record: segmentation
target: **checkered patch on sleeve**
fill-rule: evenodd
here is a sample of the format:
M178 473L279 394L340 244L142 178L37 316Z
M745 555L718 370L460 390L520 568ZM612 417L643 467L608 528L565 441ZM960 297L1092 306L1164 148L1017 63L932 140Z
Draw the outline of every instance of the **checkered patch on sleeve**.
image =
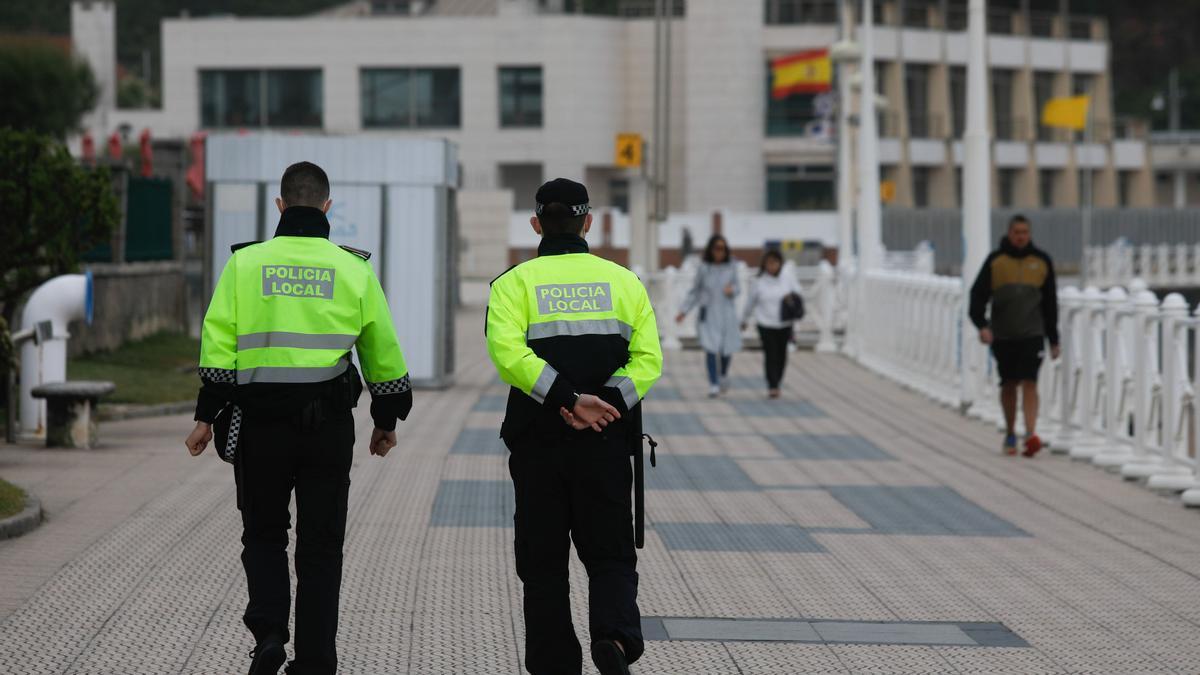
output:
M372 396L377 396L402 393L411 389L409 374L407 374L399 379L378 383L367 382L368 389Z
M232 408L228 437L225 446L220 452L222 459L227 462L234 462L240 434L240 428L242 424L242 413L241 408L235 405Z
M219 384L234 384L236 381L236 371L231 369L210 368L202 367L199 370L199 375L201 379L207 382Z

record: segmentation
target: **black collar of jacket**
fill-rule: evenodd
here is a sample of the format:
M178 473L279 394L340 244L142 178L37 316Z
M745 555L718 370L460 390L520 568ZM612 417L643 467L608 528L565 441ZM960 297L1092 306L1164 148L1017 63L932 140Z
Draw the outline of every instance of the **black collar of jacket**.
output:
M570 234L545 234L538 248L538 256L583 253L589 253L589 248L587 243L580 235Z
M1021 258L1034 253L1036 249L1032 241L1023 248L1018 248L1012 244L1007 236L1003 236L1000 241L999 248L1001 252L1014 258Z
M321 209L307 206L292 206L286 208L281 215L279 223L275 232L275 236L295 236L328 238L330 233L330 226L325 214Z

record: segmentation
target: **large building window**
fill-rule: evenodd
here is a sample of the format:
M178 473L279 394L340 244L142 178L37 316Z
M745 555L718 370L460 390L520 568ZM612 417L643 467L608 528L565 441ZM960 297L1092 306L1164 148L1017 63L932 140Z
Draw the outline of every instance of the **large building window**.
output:
M815 23L832 24L838 22L837 0L765 0L765 8L764 12L765 22L770 25L810 24Z
M778 165L767 167L767 211L831 210L835 208L835 175L832 165Z
M1042 125L1040 121L1044 107L1054 96L1056 73L1048 71L1039 71L1034 73L1035 118L1037 122L1037 139L1041 141L1051 141L1055 139L1055 128Z
M1017 140L1017 127L1013 115L1013 101L1012 103L1014 71L1006 69L992 69L991 74L991 86L992 92L995 138L999 140Z
M962 138L965 132L966 120L966 105L967 71L965 66L950 66L949 73L950 103L952 110L953 125L952 134L954 138Z
M543 123L543 75L541 66L534 67L500 67L499 72L499 95L500 123L501 127L541 127Z
M929 83L931 69L929 65L921 64L905 64L905 90L907 102L909 127L909 136L915 138L927 138L931 136L931 129L929 107Z
M925 208L930 206L931 181L931 168L927 166L916 166L912 168L912 186L913 206L919 208Z
M245 127L282 127L286 128L319 127L323 126L323 112L322 72L316 69L275 69L271 70L203 70L200 74L201 98L201 125L207 128Z
M361 98L362 126L366 128L456 128L460 127L461 105L460 70L454 66L433 68L377 68L363 69L361 73Z
M1018 177L1018 169L1012 168L1000 168L997 170L998 178L998 202L995 206L1002 207L1011 207L1016 206L1016 184Z
M1039 181L1040 203L1042 207L1049 208L1055 206L1055 195L1056 171L1053 169L1039 169L1038 173Z
M765 94L766 98L766 136L804 136L810 131L810 124L822 118L816 109L816 94L794 93L782 99L777 99L772 96L772 73L769 61L766 68Z

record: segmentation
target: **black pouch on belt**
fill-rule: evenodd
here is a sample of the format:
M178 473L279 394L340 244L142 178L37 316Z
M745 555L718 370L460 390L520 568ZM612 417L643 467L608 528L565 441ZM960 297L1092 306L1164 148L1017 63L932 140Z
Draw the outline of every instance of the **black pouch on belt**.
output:
M234 403L229 403L217 413L213 423L213 442L218 455L223 461L234 463L240 438L240 431L243 419L243 410Z

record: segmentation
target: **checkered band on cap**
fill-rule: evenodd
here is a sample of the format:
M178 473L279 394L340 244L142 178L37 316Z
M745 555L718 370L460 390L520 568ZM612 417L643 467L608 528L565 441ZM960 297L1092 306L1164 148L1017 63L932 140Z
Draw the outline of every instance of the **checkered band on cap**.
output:
M213 383L224 384L234 384L236 381L236 371L230 369L210 368L202 367L198 369L200 378L205 381Z
M410 378L408 374L400 378L386 382L376 383L367 383L368 389L372 396L377 396L402 393L411 389Z
M568 206L573 216L580 216L585 215L590 212L590 204L584 203L585 204L572 205ZM537 203L535 211L537 215L541 215L544 210L546 205L541 203Z

